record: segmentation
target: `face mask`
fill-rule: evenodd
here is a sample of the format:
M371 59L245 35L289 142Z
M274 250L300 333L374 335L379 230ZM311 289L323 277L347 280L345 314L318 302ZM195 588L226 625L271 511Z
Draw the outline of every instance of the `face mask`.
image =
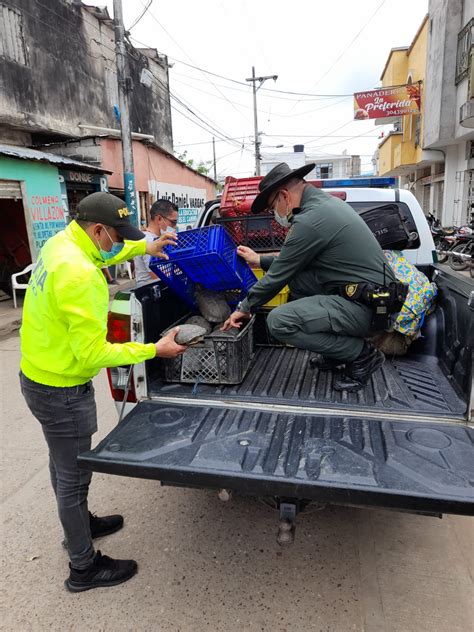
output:
M289 207L288 205L286 215L282 218L278 213L276 208L273 209L274 215L274 217L278 224L285 228L288 228L291 224L288 217L289 217ZM278 201L278 196L277 199Z
M112 243L112 247L110 251L106 251L101 248L98 242L100 256L101 256L103 260L108 260L113 258L119 254L122 250L124 246L124 242L115 242L113 241L105 227L104 226L104 230Z
M176 229L170 226L169 226L165 229L167 230L160 229L160 234L163 235L167 233L170 233L177 232Z

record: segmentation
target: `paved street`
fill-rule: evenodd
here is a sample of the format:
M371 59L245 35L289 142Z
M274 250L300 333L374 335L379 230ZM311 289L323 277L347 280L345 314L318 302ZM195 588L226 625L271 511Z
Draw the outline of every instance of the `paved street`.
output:
M102 552L115 556L133 556L139 561L139 575L121 586L71 596L62 585L67 573L67 556L60 545L61 535L49 484L46 451L39 425L28 412L18 389L19 337L0 340L1 363L2 537L4 606L0 630L97 631L154 630L176 632L263 630L403 632L466 632L472 629L473 520L451 516L441 520L392 512L336 508L299 515L294 547L283 550L276 545L276 513L256 501L239 498L224 505L213 492L165 488L153 481L94 475L89 506L98 513L122 511L127 518L124 530L100 542ZM117 418L102 374L96 380L100 430L95 440L110 430Z

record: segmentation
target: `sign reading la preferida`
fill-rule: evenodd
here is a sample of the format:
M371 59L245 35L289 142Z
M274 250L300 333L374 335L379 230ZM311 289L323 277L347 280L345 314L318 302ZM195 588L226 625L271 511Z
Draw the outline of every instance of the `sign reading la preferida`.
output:
M389 87L371 91L354 93L354 120L363 120L415 114L420 111L420 83L394 87Z

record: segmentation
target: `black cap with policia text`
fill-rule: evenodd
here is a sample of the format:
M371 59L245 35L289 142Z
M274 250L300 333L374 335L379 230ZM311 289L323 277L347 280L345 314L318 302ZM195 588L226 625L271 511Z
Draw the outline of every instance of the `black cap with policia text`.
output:
M140 240L144 238L144 234L130 222L130 218L131 214L124 201L118 197L108 192L96 192L87 196L79 202L75 219L80 220L100 223L114 228L122 238L135 241Z

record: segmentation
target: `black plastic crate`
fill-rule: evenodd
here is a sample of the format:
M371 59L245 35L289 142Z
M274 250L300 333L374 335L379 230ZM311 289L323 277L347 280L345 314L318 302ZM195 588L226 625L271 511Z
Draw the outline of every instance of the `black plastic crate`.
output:
M163 359L164 371L164 382L215 384L238 384L242 382L251 364L254 354L254 341L253 334L254 316L235 337L218 332L206 336L203 342L191 347L183 354L173 359ZM177 326L189 318L189 314L173 325Z
M273 215L245 215L247 216L219 218L216 220L218 224L222 225L226 231L232 238L236 244L247 246L258 252L279 250L283 244L287 235L288 229L279 225L275 220Z

